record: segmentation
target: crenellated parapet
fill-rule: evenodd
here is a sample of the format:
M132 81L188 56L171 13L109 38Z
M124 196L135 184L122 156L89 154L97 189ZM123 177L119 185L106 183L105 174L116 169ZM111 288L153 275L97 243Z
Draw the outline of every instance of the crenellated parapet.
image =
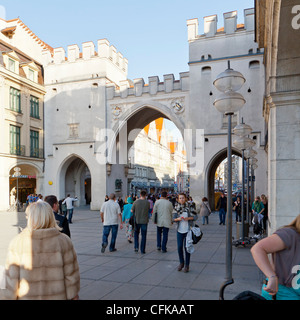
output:
M218 16L216 15L207 16L203 18L204 22L204 35L198 35L198 29L199 23L197 18L193 19L187 20L188 32L188 41L193 41L202 37L213 37L217 35L224 34L229 35L242 30L249 31L254 31L254 17L255 15L254 8L244 9L244 24L237 24L237 11L228 12L223 14L224 22L224 26L218 29Z
M127 73L128 67L128 60L123 57L122 53L118 52L116 48L112 44L111 46L107 39L101 39L97 41L97 48L92 41L82 43L82 49L81 53L78 44L68 45L67 48L67 55L63 47L55 48L53 50L53 54L46 50L43 52L44 56L45 65L52 64L72 63L81 60L85 61L92 59L106 59L110 60L113 64L119 68L124 72Z
M202 18L204 23L203 28L204 33L200 35L198 33L198 18L187 20L187 24L189 47L189 64L196 62L202 62L232 57L245 56L258 54L262 54L254 40L255 18L255 12L253 8L244 10L244 23L237 24L238 15L237 11L223 13L224 23L222 27L218 27L218 15L212 15Z
M111 45L107 39L99 39L96 46L92 41L82 43L81 52L78 44L68 45L67 47L67 51L62 47L54 48L52 53L47 50L43 50L44 60L44 65L47 70L46 83L56 83L81 79L82 80L98 77L105 77L118 84L120 80L123 80L127 78L128 68L128 60L112 45Z
M132 80L126 80L120 81L119 87L117 87L113 84L107 86L107 99L113 99L114 97L125 98L132 96L141 97L139 96L147 95L154 96L161 92L166 93L171 93L175 91L189 91L189 72L181 72L180 75L180 80L176 80L173 74L164 75L164 81L160 83L159 76L154 76L148 77L148 84L145 84L144 78L139 78Z

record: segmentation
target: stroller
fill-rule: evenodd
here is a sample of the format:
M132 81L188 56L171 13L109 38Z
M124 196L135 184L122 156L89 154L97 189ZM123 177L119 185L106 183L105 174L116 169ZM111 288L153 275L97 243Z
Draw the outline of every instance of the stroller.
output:
M254 236L252 238L257 241L261 239L262 239L263 235L263 230L262 223L263 215L258 213L254 213L253 220L252 218L253 230Z

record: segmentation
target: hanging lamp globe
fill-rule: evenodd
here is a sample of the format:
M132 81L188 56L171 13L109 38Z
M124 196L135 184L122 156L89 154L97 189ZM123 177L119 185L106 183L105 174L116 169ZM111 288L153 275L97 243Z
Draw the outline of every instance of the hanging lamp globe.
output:
M251 134L252 130L251 126L248 125L244 123L241 123L237 125L233 130L234 134L238 136L242 136L240 137L246 136L250 134Z
M246 159L253 158L257 155L257 152L251 148L249 148L244 151L244 156Z
M240 110L244 105L246 101L242 95L236 92L232 91L225 91L227 92L222 92L215 100L213 104L218 111L225 114L232 114Z
M244 136L237 138L234 142L233 140L233 144L237 149L241 150L245 150L250 147L253 147L255 144L255 142L250 138Z
M244 77L241 73L230 68L230 61L228 61L228 69L218 75L216 79L213 83L216 88L220 91L222 92L231 91L237 91L242 87L245 82L246 81Z

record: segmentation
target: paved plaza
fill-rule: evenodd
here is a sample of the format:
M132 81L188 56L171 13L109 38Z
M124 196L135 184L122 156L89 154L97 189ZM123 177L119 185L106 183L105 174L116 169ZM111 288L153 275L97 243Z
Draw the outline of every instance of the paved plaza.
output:
M167 254L156 250L156 227L151 220L148 226L146 254L135 253L133 245L128 242L125 235L125 229L119 230L116 245L117 251L111 253L107 248L105 253L101 253L102 225L98 211L91 211L86 207L81 207L74 210L73 222L70 226L72 240L78 256L81 278L81 289L79 295L81 300L191 300L218 300L220 287L224 280L225 274L225 250L226 227L219 224L218 212L213 212L209 218L209 225L202 226L202 220L198 219L198 223L204 234L202 239L195 247L195 252L191 255L190 273L177 272L178 260L175 225L170 229ZM251 246L243 247L233 247L232 257L233 263L233 272L234 283L225 289L225 300L230 300L242 291L250 290L259 294L263 277L253 260L250 251ZM26 225L25 212L0 212L0 265L4 265L7 247L11 238L19 232L19 228ZM233 221L233 236L236 237L236 225Z

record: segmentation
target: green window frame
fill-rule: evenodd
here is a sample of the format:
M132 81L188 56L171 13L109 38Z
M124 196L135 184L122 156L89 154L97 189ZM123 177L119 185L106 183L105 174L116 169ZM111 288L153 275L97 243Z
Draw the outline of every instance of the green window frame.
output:
M10 95L9 106L11 110L21 113L21 95L20 90L16 89L12 87L10 87Z
M30 115L31 117L39 119L40 118L39 115L39 99L33 96L30 96Z
M13 154L17 155L21 155L20 135L20 127L12 125L10 125L10 153Z
M38 131L30 130L30 156L32 157L39 158L39 133Z

